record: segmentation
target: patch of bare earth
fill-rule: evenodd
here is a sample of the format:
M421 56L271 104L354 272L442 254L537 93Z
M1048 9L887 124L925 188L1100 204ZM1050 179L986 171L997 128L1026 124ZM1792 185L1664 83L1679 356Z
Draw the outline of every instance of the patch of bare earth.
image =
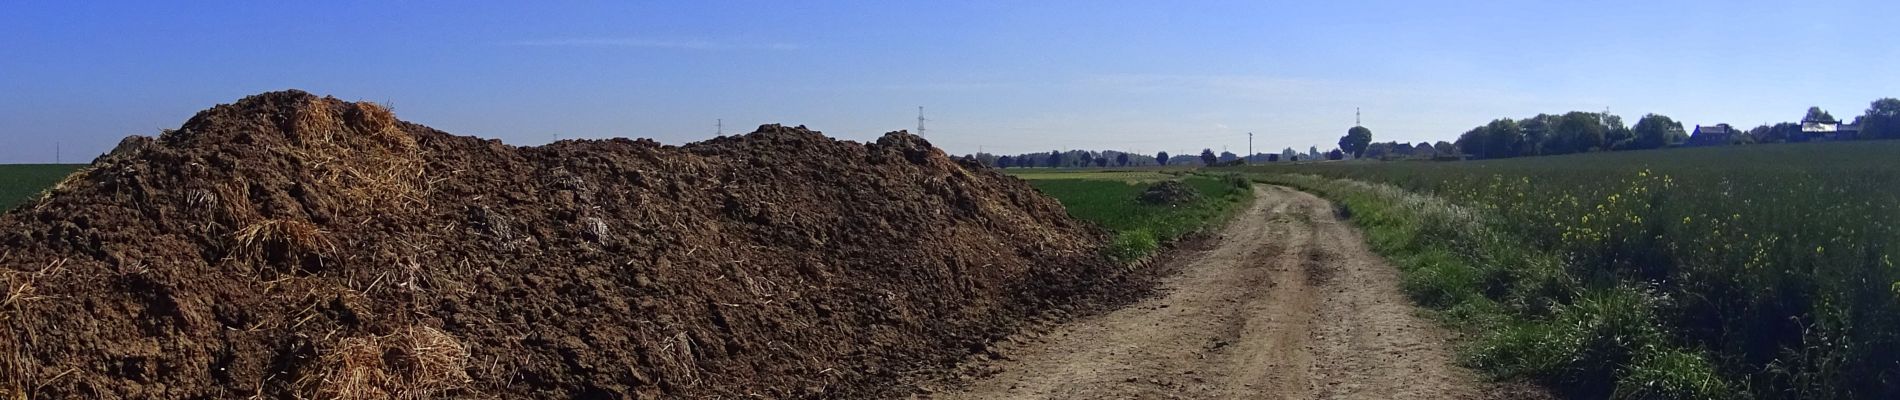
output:
M1541 397L1534 389L1485 382L1473 372L1454 365L1446 332L1419 316L1398 288L1397 270L1369 251L1357 231L1333 215L1330 203L1309 194L1279 187L1259 187L1258 201L1221 231L1218 244L1174 259L1181 272L1164 283L1163 294L1118 310L1003 340L990 361L964 367L976 375L926 388L923 397L957 399L1040 398L1248 398L1467 399Z

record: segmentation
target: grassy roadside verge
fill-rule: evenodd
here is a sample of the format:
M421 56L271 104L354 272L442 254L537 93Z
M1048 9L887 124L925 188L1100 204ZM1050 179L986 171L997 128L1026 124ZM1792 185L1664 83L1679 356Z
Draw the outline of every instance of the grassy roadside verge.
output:
M1253 200L1250 182L1235 175L1185 175L1175 178L1192 188L1200 195L1193 202L1177 205L1153 205L1141 203L1137 198L1152 184L1163 179L1130 180L1120 174L1066 173L1025 178L1037 189L1061 202L1073 217L1097 224L1113 232L1114 238L1107 252L1117 260L1125 262L1137 260L1152 254L1165 244L1225 220Z
M1412 193L1394 186L1295 174L1255 175L1259 181L1297 188L1330 199L1365 233L1370 246L1401 269L1402 289L1447 325L1473 335L1460 346L1461 361L1500 379L1533 379L1577 398L1746 398L1746 390L1720 376L1706 353L1682 346L1656 315L1659 305L1673 300L1644 285L1593 276L1578 276L1566 269L1564 259L1508 235L1486 215L1431 196Z

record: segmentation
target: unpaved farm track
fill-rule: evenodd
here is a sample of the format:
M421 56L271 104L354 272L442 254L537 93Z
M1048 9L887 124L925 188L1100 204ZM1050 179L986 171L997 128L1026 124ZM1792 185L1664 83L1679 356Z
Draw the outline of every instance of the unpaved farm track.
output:
M1163 294L1121 309L1006 340L997 346L995 360L968 369L984 372L932 397L954 399L1041 398L1080 399L1111 398L1456 399L1525 397L1532 392L1513 384L1506 387L1484 382L1472 372L1454 365L1444 331L1418 316L1398 288L1397 270L1367 249L1358 232L1335 217L1329 202L1309 194L1275 186L1256 187L1257 201L1223 230L1215 246L1175 258L1180 273L1164 282Z

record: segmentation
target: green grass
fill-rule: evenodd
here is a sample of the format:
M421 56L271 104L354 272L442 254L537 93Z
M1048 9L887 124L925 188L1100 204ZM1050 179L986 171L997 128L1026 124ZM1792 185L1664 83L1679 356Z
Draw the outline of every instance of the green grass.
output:
M0 164L0 213L9 210L32 199L70 174L85 166L81 164Z
M1033 186L1061 202L1073 217L1097 224L1113 232L1115 237L1108 250L1111 256L1123 261L1131 261L1151 254L1163 244L1223 220L1252 199L1252 193L1246 181L1235 177L1194 175L1168 178L1180 179L1202 195L1195 203L1173 206L1159 206L1140 203L1136 198L1153 182L1168 179L1148 177L1132 180L1126 172L1098 171L1094 172L1062 172L1058 178L1045 175L1029 181Z
M1583 397L1670 398L1729 397L1782 398L1900 398L1900 268L1893 264L1900 252L1900 141L1771 145L1624 152L1467 162L1334 163L1244 168L1264 180L1314 191L1345 205L1379 251L1400 264L1408 293L1455 325L1476 332L1465 361L1495 374L1540 379Z

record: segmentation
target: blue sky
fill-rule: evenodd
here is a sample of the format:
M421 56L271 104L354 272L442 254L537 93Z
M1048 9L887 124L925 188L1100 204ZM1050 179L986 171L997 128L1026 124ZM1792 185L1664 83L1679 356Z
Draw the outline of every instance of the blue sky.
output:
M554 138L649 137L676 144L712 137L715 119L724 119L728 132L743 132L763 122L801 125L857 141L915 126L916 106L926 106L930 140L952 152L1023 152L1073 148L1188 151L1208 147L1242 152L1252 131L1259 151L1314 145L1327 149L1352 123L1356 106L1379 141L1445 140L1493 118L1607 108L1632 122L1643 113L1664 113L1691 125L1723 122L1745 126L1798 119L1808 106L1821 106L1841 117L1860 114L1874 98L1900 96L1900 52L1891 23L1900 3L1891 1L1647 1L1617 2L1244 1L1238 2L1031 1L967 2L440 2L0 2L0 163L51 162L56 141L69 161L90 159L126 136L176 127L198 110L256 93L289 88L392 105L400 118L456 133L533 146Z

